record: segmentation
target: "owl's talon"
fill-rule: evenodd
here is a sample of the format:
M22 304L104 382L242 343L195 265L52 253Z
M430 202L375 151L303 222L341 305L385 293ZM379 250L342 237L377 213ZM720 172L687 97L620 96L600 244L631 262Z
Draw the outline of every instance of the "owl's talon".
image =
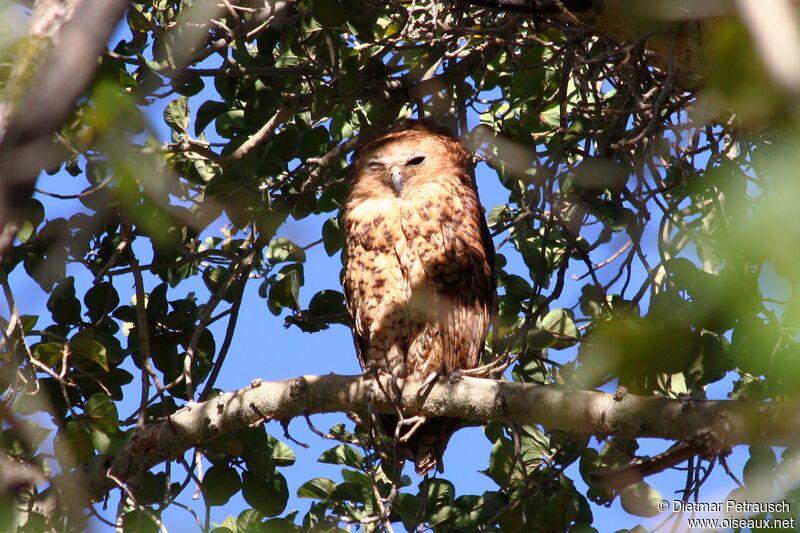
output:
M399 382L399 374L401 370L401 367L396 367L391 374L391 379L390 383L392 391L395 397L398 401L402 396L402 391Z
M461 369L454 369L448 376L449 380L452 382L458 382L462 380L464 380L463 379L465 375L464 371Z
M439 372L433 372L427 376L420 386L417 392L417 398L423 398L429 394L433 386L439 378Z
M399 438L399 443L404 443L408 442L411 438L427 420L427 417L423 416L415 416L402 420L398 425L398 429L404 425L410 425L412 426L403 436Z

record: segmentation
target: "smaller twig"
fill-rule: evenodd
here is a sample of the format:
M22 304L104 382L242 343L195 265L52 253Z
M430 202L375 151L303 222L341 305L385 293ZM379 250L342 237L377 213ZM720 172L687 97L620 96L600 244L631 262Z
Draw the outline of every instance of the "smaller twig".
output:
M624 253L632 244L632 240L628 240L623 246L608 258L600 263L594 265L594 269L598 270L606 266L611 263ZM574 281L578 281L586 278L591 275L588 271L586 273L579 275L575 274L574 273L572 277Z
M316 186L317 182L321 175L329 169L334 163L342 158L346 153L354 148L358 141L358 136L354 136L346 141L335 146L320 158L310 158L305 162L318 165L309 175L301 187L301 193L306 192Z
M199 448L195 448L194 453L194 462L196 466L197 473L195 479L195 485L196 485L194 493L192 497L193 500L198 500L203 492L202 483L203 476L203 472L202 455Z
M721 466L722 466L726 474L736 483L739 488L744 488L744 485L730 469L724 456L720 455L718 458Z
M148 399L150 384L150 375L155 374L150 365L150 360L151 354L149 340L149 326L147 320L145 305L145 292L143 279L138 260L131 249L128 249L128 260L133 274L136 300L136 304L135 308L136 314L138 339L139 343L139 360L141 367L141 395L138 419L138 424L140 427L144 426L146 415L146 403Z
M277 127L283 123L293 112L292 108L288 105L284 104L262 127L230 155L226 159L223 163L227 166L242 159L255 148L265 142L272 137Z
M168 533L168 531L161 520L148 508L139 504L132 492L123 481L112 474L109 469L106 473L106 477L115 483L125 494L129 502L152 521L156 524L160 531L164 533ZM124 501L125 497L120 500Z
M257 256L266 244L266 236L262 235L258 237L255 243L251 242L256 232L252 232L242 244L242 249L246 250L250 246L250 252L234 267L225 280L204 306L198 319L198 323L187 347L182 373L173 384L182 379L186 387L186 393L189 399L193 399L194 393L191 371L194 357L202 334L208 326L212 314L217 305L222 301L224 296L236 280L240 280L240 284L246 282L248 276L242 274L248 272L252 267Z
M101 182L94 186L86 189L80 193L71 195L64 195L47 191L37 188L33 189L36 193L57 199L64 200L68 200L85 198L94 194L106 187L110 183L114 175L110 175Z
M289 430L289 426L291 422L291 419L284 420L278 420L283 429L285 438L301 447L307 449L311 446L296 439L290 434Z
M120 243L115 248L111 256L107 262L95 276L93 283L96 285L107 275L109 271L116 263L131 241L131 233L130 226L125 225L122 232L122 237Z

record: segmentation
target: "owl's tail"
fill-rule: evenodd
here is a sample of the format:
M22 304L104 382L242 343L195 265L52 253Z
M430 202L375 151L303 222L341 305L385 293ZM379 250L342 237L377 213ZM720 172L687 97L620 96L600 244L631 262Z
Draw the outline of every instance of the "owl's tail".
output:
M428 419L419 427L415 431L407 441L398 443L398 449L408 459L414 461L416 473L423 476L435 469L440 473L444 471L443 454L453 433L463 426L461 419L449 417L433 417ZM380 417L385 430L388 435L393 436L398 422L398 416L384 415ZM407 432L410 428L407 426L402 429Z

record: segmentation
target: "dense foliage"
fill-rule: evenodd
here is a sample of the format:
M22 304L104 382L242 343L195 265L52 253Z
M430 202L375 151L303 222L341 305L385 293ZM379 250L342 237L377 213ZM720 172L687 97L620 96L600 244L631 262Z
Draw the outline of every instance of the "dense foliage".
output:
M57 138L57 147L47 169L63 190L37 191L0 273L9 310L0 355L0 448L7 456L40 466L44 476L82 465L93 455L119 452L134 429L172 413L189 401L213 398L246 290L265 299L264 317L312 333L347 320L340 286L332 286L299 304L307 275L305 247L320 245L333 257L344 244L338 216L346 186L347 156L357 142L407 116L429 116L453 128L507 192L507 202L485 206L497 251L499 318L487 344L485 363L501 379L697 400L716 382L732 400L785 399L800 388L798 226L792 222L800 194L796 179L795 103L771 82L741 22L733 15L706 29L705 61L690 65L663 43L680 40L687 24L665 15L621 11L612 25L580 11L588 2L530 4L530 9L498 9L489 2L375 2L364 0L214 3L157 0L131 3L124 25L101 58L95 82ZM209 509L241 492L249 508L214 531L332 530L355 523L370 531L400 526L410 530L592 531L592 504L605 505L618 495L589 475L599 469L626 464L636 454L637 440L617 437L591 439L534 426L491 423L484 432L493 445L487 474L498 486L482 494L464 494L443 476L413 484L401 471L377 460L382 445L361 425L337 425L326 436L339 440L319 460L343 466L342 479L317 478L290 488L281 472L296 461L278 426L250 428L208 442L166 470L161 466L129 486L117 513L126 531L155 531L164 508L189 501L202 459L202 502ZM772 496L776 481L796 464L795 450L752 447L740 490ZM284 221L324 214L317 243L295 243L280 234ZM642 482L621 493L626 511L649 517L659 496ZM690 460L680 498L693 499L717 458ZM28 277L49 294L46 313L26 314L25 296L15 287ZM30 51L29 41L4 42L2 76L13 81L13 64ZM284 514L290 490L314 502L306 514ZM582 493L564 471L576 462L589 491ZM10 498L1 504L0 529L15 520ZM123 413L119 402L130 395L143 398L136 409ZM213 335L208 325L221 319L228 322L224 335ZM788 480L784 497L795 497L796 480ZM625 16L648 33L624 29ZM29 530L46 518L28 514ZM22 503L33 496L24 489L15 496Z

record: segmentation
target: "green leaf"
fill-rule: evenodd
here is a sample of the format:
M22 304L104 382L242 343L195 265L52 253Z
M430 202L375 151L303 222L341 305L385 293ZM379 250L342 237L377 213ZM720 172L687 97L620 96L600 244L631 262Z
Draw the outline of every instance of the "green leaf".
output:
M571 311L566 309L554 309L547 314L542 321L541 329L554 335L555 341L552 346L554 349L562 349L574 345L579 338L579 332L574 322L573 316Z
M232 138L236 136L238 132L246 131L247 127L244 116L244 111L240 109L231 109L219 114L216 118L215 126L219 135L225 138Z
M453 506L445 505L428 514L428 521L434 529L439 529L449 525L454 521L461 519L463 520L463 512L459 509Z
M146 313L148 322L162 322L166 316L168 311L167 296L168 285L165 283L161 283L152 290L148 296L146 307Z
M107 433L93 429L90 434L92 445L100 454L116 454L127 443L131 434L127 433L123 433L111 432Z
M555 345L556 339L554 335L550 332L540 328L531 328L528 332L526 337L527 341L527 345L530 349L543 350Z
M622 492L620 500L621 505L624 510L629 513L637 516L648 517L660 514L658 505L663 499L660 493L645 482L640 482L628 487Z
M74 277L69 276L56 286L47 302L47 308L51 312L54 322L61 324L76 324L81 322L81 306L80 302L75 296Z
M321 156L329 150L330 137L327 130L324 126L317 126L310 131L303 134L300 146L300 158L305 159L317 156Z
M265 533L292 533L302 531L293 522L291 518L274 518L263 522L261 531Z
M107 282L101 282L89 289L84 296L84 303L87 308L87 313L90 319L95 323L112 311L119 305L120 301L118 294L111 283Z
M217 294L220 289L227 281L230 275L230 269L220 266L216 266L205 269L202 276L203 280L211 293ZM230 284L225 292L222 296L225 301L232 302L238 292L236 280Z
M593 448L586 448L582 453L579 465L579 471L582 478L588 483L590 483L592 479L591 473L592 474L603 467L599 452Z
M526 382L533 382L543 384L547 382L547 374L546 369L540 360L536 357L527 355L516 364L512 371L512 376L515 381Z
M248 472L263 479L267 479L274 475L276 465L272 455L272 451L271 447L262 445L256 445L245 452L243 456L247 466Z
M328 478L323 478L319 477L308 481L298 488L297 495L300 498L326 499L336 487L336 483Z
M354 502L360 504L365 504L371 500L372 493L368 486L358 482L345 482L337 485L330 497L333 501L343 501Z
M488 469L482 472L493 480L501 487L505 486L509 480L514 467L514 454L513 445L509 439L503 436L497 439L494 444L491 451Z
M592 317L599 317L602 313L604 309L604 303L606 299L605 295L602 289L593 284L588 284L581 287L580 308L585 315Z
M487 491L481 496L469 495L461 496L455 500L454 506L461 511L460 516L456 516L455 522L451 525L455 528L464 529L485 522L499 513L507 504L507 497L499 492Z
M218 506L227 503L230 498L238 492L241 488L242 483L238 473L235 469L227 465L214 465L209 468L204 476L202 484L205 501L212 506Z
M294 464L296 460L295 452L285 443L272 438L268 436L272 446L272 458L277 466L282 467L290 466Z
M295 325L299 327L302 331L312 333L327 329L331 323L336 323L347 324L346 309L343 294L338 291L332 290L323 290L314 295L309 304L309 308L298 313L291 315L286 318L286 326Z
M43 343L37 343L31 346L31 350L36 359L51 367L55 367L63 358L65 345L63 343L55 342L45 342Z
M182 96L177 99L170 102L166 107L163 114L165 122L176 132L185 134L188 132L189 122L189 113L188 98Z
M501 277L502 285L505 289L506 295L516 300L521 301L526 300L531 297L533 291L528 282L523 278L516 275L510 274Z
M33 198L29 200L25 210L25 219L35 230L44 221L45 215L45 209L43 203L37 199Z
M102 393L96 393L91 396L87 402L85 408L85 412L89 420L90 425L99 431L106 432L114 432L118 431L119 425L119 420L116 405L109 397Z
M779 331L771 323L766 323L760 318L756 316L745 316L739 320L733 331L729 353L734 364L741 370L754 376L758 376L766 374L769 368L772 353L780 336Z
M285 478L280 473L275 473L271 478L266 480L245 471L242 477L242 491L245 501L255 509L269 517L275 516L281 513L285 509L289 495L288 489Z
M293 127L287 127L277 134L273 140L273 154L282 161L289 161L299 155L299 147L301 139L300 132Z
M346 309L344 300L344 296L341 292L334 290L324 290L315 294L309 303L309 312L316 317L335 315L346 313Z
M410 531L414 530L416 525L420 522L422 517L420 516L423 503L419 496L407 493L399 493L396 498L393 510L399 514L406 530Z
M434 478L425 480L420 483L420 494L425 502L425 506L429 513L442 508L442 507L451 505L454 501L455 489L451 482L443 479Z
M364 457L359 451L352 447L343 443L322 453L318 460L319 462L333 464L343 465L358 469L362 469Z
M344 234L340 228L338 218L329 218L322 226L322 235L323 243L326 253L330 256L332 256L342 248L344 244Z
M167 493L167 476L165 472L160 472L156 473L150 472L145 472L139 485L137 493L137 500L140 505L150 505L159 503L164 501Z
M122 530L126 532L137 533L157 533L160 529L149 514L137 509L124 513L122 519Z
M33 234L35 230L34 226L28 221L22 221L20 224L16 234L16 239L21 243L26 243L30 238Z
M284 307L294 310L299 310L299 290L300 284L298 271L292 270L272 284L269 291L268 304L269 309L274 315L278 315Z
M498 230L510 221L512 217L512 213L510 207L506 204L501 204L492 208L489 212L487 218L488 226L493 229Z
M774 451L771 448L762 446L751 446L749 449L750 456L743 469L743 479L745 486L754 490L757 494L760 488L765 497L770 497L772 491L764 492L765 484L771 484L774 477L775 470L778 465Z
M556 102L543 109L539 114L540 121L544 124L551 127L558 127L560 124L561 113L560 110L560 104Z
M286 238L279 237L274 239L270 242L266 252L266 257L271 264L277 264L283 262L304 262L306 258L305 253L302 248Z
M39 320L39 316L33 315L20 315L18 318L26 335L30 333L33 329Z
M102 367L105 371L109 371L107 348L95 338L93 332L89 330L85 330L73 336L69 341L69 348L72 355L77 359L87 359L93 361Z
M236 533L260 533L262 521L264 519L264 515L255 509L247 509L238 515L235 526Z
M74 422L69 422L64 430L59 431L54 440L54 452L62 468L69 469L84 463L92 456L94 450L89 433Z
M205 83L200 76L190 75L179 75L174 78L172 83L173 87L177 93L187 97L196 95L204 88Z

